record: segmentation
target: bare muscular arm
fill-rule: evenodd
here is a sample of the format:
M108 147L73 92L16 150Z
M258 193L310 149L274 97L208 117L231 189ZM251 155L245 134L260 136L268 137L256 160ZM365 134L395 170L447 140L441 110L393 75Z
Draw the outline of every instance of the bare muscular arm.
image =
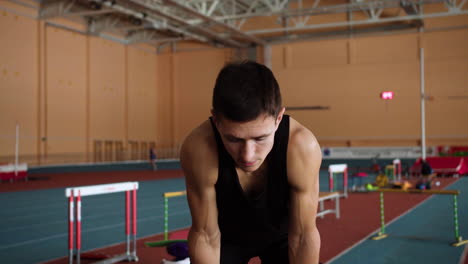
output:
M190 258L193 264L219 263L220 259L220 233L217 219L218 215L216 201L215 184L217 177L217 158L216 145L213 140L210 124L206 122L201 126L194 130L186 139L181 149L181 163L186 179L187 196L192 218L192 226L189 232L188 242Z
M291 204L289 234L289 254L290 264L315 264L319 262L320 236L316 226L316 216L319 193L318 175L321 162L321 151L318 143L312 133L301 125L292 119L290 141L288 149L288 178L291 189Z

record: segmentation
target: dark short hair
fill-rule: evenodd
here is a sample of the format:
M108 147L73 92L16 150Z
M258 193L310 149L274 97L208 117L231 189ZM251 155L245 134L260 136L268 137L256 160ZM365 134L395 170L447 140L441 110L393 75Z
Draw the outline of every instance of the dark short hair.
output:
M212 107L215 114L233 121L242 122L250 121L255 119L262 114L266 114L271 116L276 117L280 111L282 106L281 97L279 86L272 72L268 67L253 61L243 61L241 62L229 63L222 68L217 77L213 93Z

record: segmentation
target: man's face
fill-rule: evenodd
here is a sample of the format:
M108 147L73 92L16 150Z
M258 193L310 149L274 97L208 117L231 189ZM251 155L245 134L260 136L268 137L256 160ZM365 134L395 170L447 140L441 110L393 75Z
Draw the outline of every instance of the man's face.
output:
M216 119L216 125L222 139L224 146L235 162L237 167L246 172L253 172L259 168L263 163L266 157L272 149L274 142L274 136L282 117L283 110L277 118L264 114L252 121L244 122L235 122L221 117Z

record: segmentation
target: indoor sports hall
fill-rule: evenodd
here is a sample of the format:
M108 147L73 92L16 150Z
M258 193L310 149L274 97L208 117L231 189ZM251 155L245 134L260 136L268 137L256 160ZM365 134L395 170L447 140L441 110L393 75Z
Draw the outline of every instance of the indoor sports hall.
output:
M310 211L320 235L319 263L336 264L441 264L468 264L468 1L461 0L98 0L0 0L0 263L15 264L113 263L130 262L149 264L189 263L187 240L192 221L187 194L187 176L181 168L181 146L191 131L211 117L213 90L219 72L228 62L255 61L271 69L280 87L285 113L311 131L320 145L321 161L317 175L303 175L318 178L317 211ZM262 264L260 257L253 257L248 264ZM241 178L236 179L242 192Z

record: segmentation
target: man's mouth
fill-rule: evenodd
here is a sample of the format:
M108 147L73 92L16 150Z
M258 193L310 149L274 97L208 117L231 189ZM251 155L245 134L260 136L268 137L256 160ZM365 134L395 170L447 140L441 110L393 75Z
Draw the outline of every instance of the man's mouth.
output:
M251 167L255 165L256 163L256 161L251 161L253 162L242 162L241 164L246 167Z

